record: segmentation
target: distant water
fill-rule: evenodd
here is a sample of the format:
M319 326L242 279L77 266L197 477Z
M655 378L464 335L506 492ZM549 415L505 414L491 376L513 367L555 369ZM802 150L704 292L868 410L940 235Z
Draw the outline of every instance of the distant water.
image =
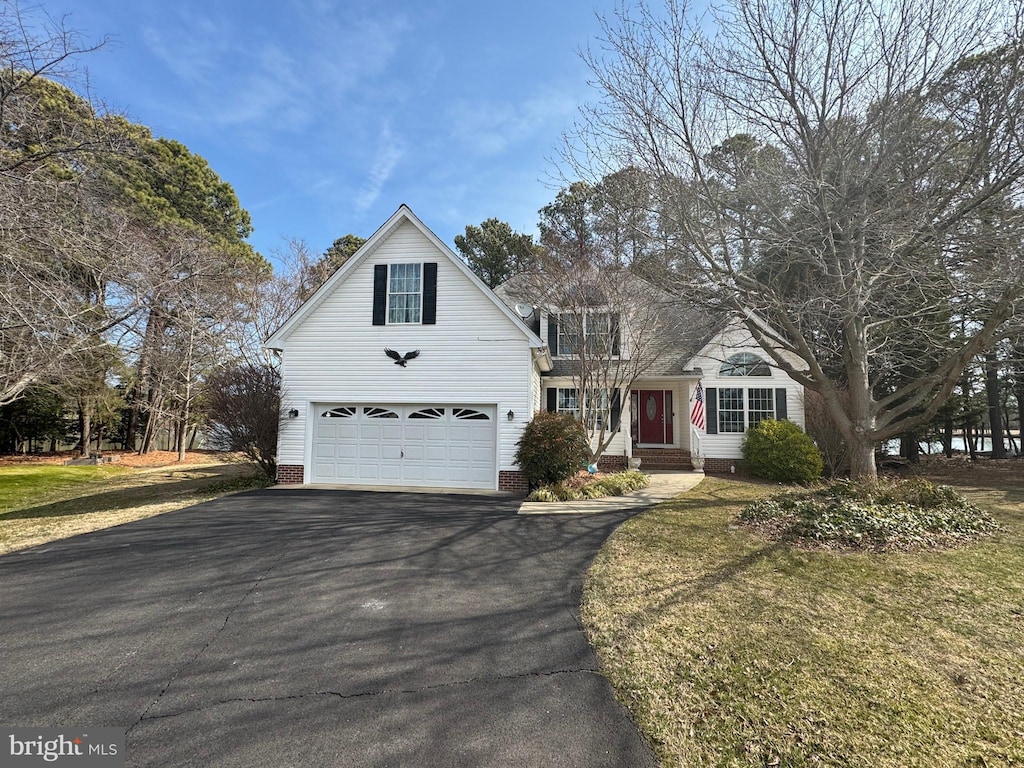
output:
M925 444L926 443L922 443L922 449L931 454L941 454L943 449L942 441ZM976 440L976 451L984 453L991 451L992 443L988 437L983 440ZM967 453L967 448L963 438L954 436L952 440L952 447L954 451ZM1004 444L1008 455L1014 455L1013 448L1008 441L1004 440ZM1020 440L1016 439L1018 451L1020 450L1021 446ZM898 442L896 442L896 448L898 451Z

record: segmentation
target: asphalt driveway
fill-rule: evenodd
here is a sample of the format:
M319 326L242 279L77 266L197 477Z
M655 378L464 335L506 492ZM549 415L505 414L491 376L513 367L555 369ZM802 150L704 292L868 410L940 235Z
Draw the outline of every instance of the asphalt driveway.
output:
M119 726L127 728L128 766L444 766L654 766L654 758L603 678L578 621L582 574L599 546L626 514L543 517L516 516L517 502L492 497L297 490L238 495L0 558L0 725L47 727Z

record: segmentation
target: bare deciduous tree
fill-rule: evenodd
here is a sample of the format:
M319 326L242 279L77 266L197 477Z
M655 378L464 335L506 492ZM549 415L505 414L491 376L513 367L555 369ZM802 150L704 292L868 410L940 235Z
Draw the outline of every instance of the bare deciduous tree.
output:
M99 157L124 151L129 144L125 120L105 113L60 82L75 83L77 58L103 44L89 45L62 23L37 11L27 14L14 2L0 6L0 287L0 404L10 402L36 381L59 382L69 361L104 345L103 334L135 312L134 295L125 278L134 247L128 219L108 205L112 191L92 172ZM106 287L115 281L121 285L115 295L108 295Z
M676 227L664 243L694 272L678 287L686 299L735 312L779 367L822 396L831 418L849 445L852 476L875 476L874 447L931 419L954 389L965 366L1002 333L1024 290L1021 199L1024 170L1024 49L1020 11L1004 0L880 3L869 0L735 0L709 18L699 18L686 6L670 0L662 11L643 4L605 21L606 46L586 55L602 97L585 111L568 153L580 172L597 179L623 167L639 167L658 180L655 196ZM881 384L878 372L900 371Z

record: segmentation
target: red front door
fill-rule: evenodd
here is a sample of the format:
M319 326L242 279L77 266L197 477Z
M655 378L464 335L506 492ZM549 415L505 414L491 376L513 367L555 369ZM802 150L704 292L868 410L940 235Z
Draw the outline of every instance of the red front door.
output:
M671 391L653 390L639 390L637 399L638 415L638 442L648 444L671 444L672 437Z

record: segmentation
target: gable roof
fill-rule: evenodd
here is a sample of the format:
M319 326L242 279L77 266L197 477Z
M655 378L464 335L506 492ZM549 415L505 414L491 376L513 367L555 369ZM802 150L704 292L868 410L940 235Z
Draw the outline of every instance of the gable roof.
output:
M659 296L659 303L671 316L663 331L667 337L664 351L646 367L643 376L668 376L695 375L692 363L710 343L728 328L728 318L711 314L706 309L690 305L627 269L623 269L620 279L626 279L643 289L636 292L648 299ZM495 293L510 306L523 301L543 306L550 311L557 311L557 307L550 305L550 296L535 295L544 292L535 275L519 274L495 288ZM552 376L573 376L575 363L573 359L553 359ZM600 307L599 298L591 302Z
M389 219L286 320L264 343L264 348L280 350L291 333L353 272L402 224L408 222L419 230L441 255L445 257L504 315L508 318L527 339L531 348L545 351L546 345L519 317L515 312L502 301L417 217L404 202Z

